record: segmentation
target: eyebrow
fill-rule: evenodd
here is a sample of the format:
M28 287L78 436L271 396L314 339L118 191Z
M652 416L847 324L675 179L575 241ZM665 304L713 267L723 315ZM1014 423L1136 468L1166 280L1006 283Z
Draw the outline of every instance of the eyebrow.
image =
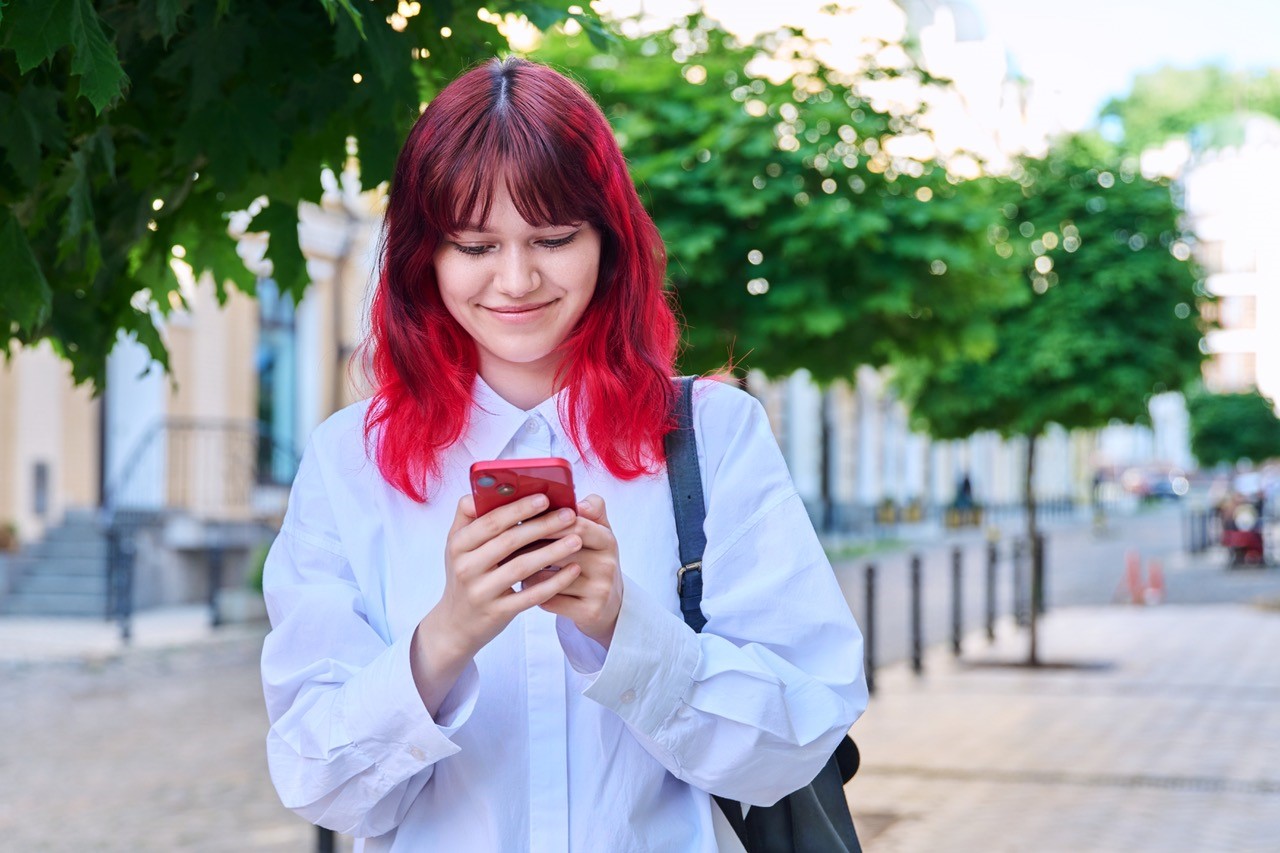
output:
M492 233L481 224L475 223L466 223L459 226L455 234L468 233L472 232L482 234L487 234ZM585 220L567 223L549 223L542 225L531 226L537 229L572 228L582 228L585 224Z

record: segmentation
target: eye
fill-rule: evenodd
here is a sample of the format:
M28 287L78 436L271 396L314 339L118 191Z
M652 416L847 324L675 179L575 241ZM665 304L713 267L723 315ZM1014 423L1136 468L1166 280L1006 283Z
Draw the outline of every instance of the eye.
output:
M545 239L539 242L546 248L551 249L557 249L568 245L574 241L580 232L576 231L563 237Z
M486 244L463 244L455 242L451 244L455 250L466 256L475 257L482 256L490 251L492 247Z

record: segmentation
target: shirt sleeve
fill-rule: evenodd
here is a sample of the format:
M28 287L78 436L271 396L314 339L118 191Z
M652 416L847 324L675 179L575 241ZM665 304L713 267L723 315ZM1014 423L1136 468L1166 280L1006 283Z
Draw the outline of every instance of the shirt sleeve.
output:
M618 714L646 749L677 777L708 792L754 805L770 805L811 781L866 705L862 638L757 402L736 401L736 413L722 443L709 427L707 521L708 546L703 563L705 629L698 635L640 584L625 580L622 608L611 644L585 695ZM592 656L581 655L575 666L587 665Z
M271 776L284 805L314 823L359 837L377 836L396 828L431 776L435 763L460 751L450 737L469 717L478 696L478 674L471 663L433 719L422 703L410 669L412 633L391 642L371 625L359 585L341 546L314 447L309 447L296 478L282 531L271 548L264 571L264 593L272 626L261 653L263 686L271 726L266 741Z

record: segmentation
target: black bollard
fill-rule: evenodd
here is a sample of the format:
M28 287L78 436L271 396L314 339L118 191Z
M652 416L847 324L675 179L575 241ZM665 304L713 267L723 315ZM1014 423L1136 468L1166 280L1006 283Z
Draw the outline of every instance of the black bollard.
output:
M1038 533L1035 540L1032 555L1031 595L1032 611L1037 615L1043 615L1045 611L1045 539L1043 534Z
M865 603L864 626L864 663L865 675L868 693L874 695L875 691L875 670L876 666L875 647L875 605L876 583L876 567L873 563L866 566L865 573Z
M996 602L996 590L998 551L997 545L994 541L987 544L986 581L986 602L985 627L989 642L994 642L995 638Z
M1012 546L1013 612L1015 623L1020 627L1025 627L1028 623L1026 592L1025 590L1026 582L1024 567L1025 553L1026 549L1024 540L1014 539Z
M1030 598L1028 610L1029 640L1029 665L1035 667L1040 665L1038 646L1038 616L1043 613L1043 537L1038 533L1031 543L1030 592Z
M911 617L912 669L915 674L922 674L923 670L922 603L922 582L921 559L917 553L911 556L910 569L911 597L910 595Z
M962 650L962 635L963 605L962 601L963 589L962 577L963 569L963 552L958 546L952 549L952 647L953 656L960 657Z
M222 586L224 562L224 550L220 540L211 545L208 553L209 567L209 592L208 603L210 611L210 624L212 628L219 628L223 622L219 604L219 592Z

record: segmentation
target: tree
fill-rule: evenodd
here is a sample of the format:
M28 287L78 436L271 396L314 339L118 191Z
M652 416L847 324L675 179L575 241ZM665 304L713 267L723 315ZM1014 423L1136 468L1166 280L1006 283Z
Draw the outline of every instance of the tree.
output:
M1096 138L1075 135L1057 143L1043 159L1023 158L1005 186L1009 197L1002 209L1007 222L987 234L998 249L1023 264L1026 282L1022 301L998 315L998 346L989 358L917 359L900 364L899 381L915 425L938 439L961 439L984 429L1027 440L1025 491L1028 542L1038 541L1033 481L1036 439L1053 423L1068 428L1097 428L1115 421L1131 423L1147 421L1151 395L1181 388L1197 376L1202 360L1198 273L1180 236L1177 210L1166 181L1149 181L1123 168L1114 152Z
M466 65L506 48L504 15L521 14L541 28L573 17L600 44L606 33L591 12L568 11L568 0L485 0L482 20L479 0L442 0L430 3L366 0L10 0L0 5L0 261L6 275L0 298L4 350L46 340L71 363L74 379L102 386L107 356L121 331L135 335L166 368L168 355L154 321L183 302L170 266L175 247L196 269L212 269L221 299L227 281L252 294L254 284L225 228L229 211L253 209L252 230L270 232L274 278L296 297L308 283L297 241L297 203L319 197L321 169L345 161L349 137L357 140L366 185L388 180L399 145L423 102Z
M1202 391L1188 395L1192 453L1202 466L1211 467L1221 464L1234 464L1241 460L1260 461L1280 456L1280 423L1272 400L1255 390L1245 393L1210 394Z
M687 373L715 370L730 360L778 376L805 367L820 381L849 377L862 364L881 365L902 354L982 352L995 338L987 306L1001 304L1016 291L1016 270L1003 262L984 237L996 214L989 181L956 181L931 153L918 160L901 154L901 143L932 144L912 113L879 110L859 88L868 81L910 74L925 86L941 86L918 69L871 69L853 80L821 63L794 32L786 31L743 46L706 19L697 17L594 56L579 39L546 38L536 57L571 70L600 101L630 162L640 193L668 244L670 280L687 324L682 366ZM780 83L752 71L761 56L793 64L794 73Z
M1259 112L1280 118L1280 69L1261 72L1232 72L1215 66L1186 69L1167 67L1138 75L1129 94L1109 101L1102 110L1102 117L1117 120L1123 131L1123 147L1127 153L1137 154L1150 147L1189 133L1202 125L1238 112Z

